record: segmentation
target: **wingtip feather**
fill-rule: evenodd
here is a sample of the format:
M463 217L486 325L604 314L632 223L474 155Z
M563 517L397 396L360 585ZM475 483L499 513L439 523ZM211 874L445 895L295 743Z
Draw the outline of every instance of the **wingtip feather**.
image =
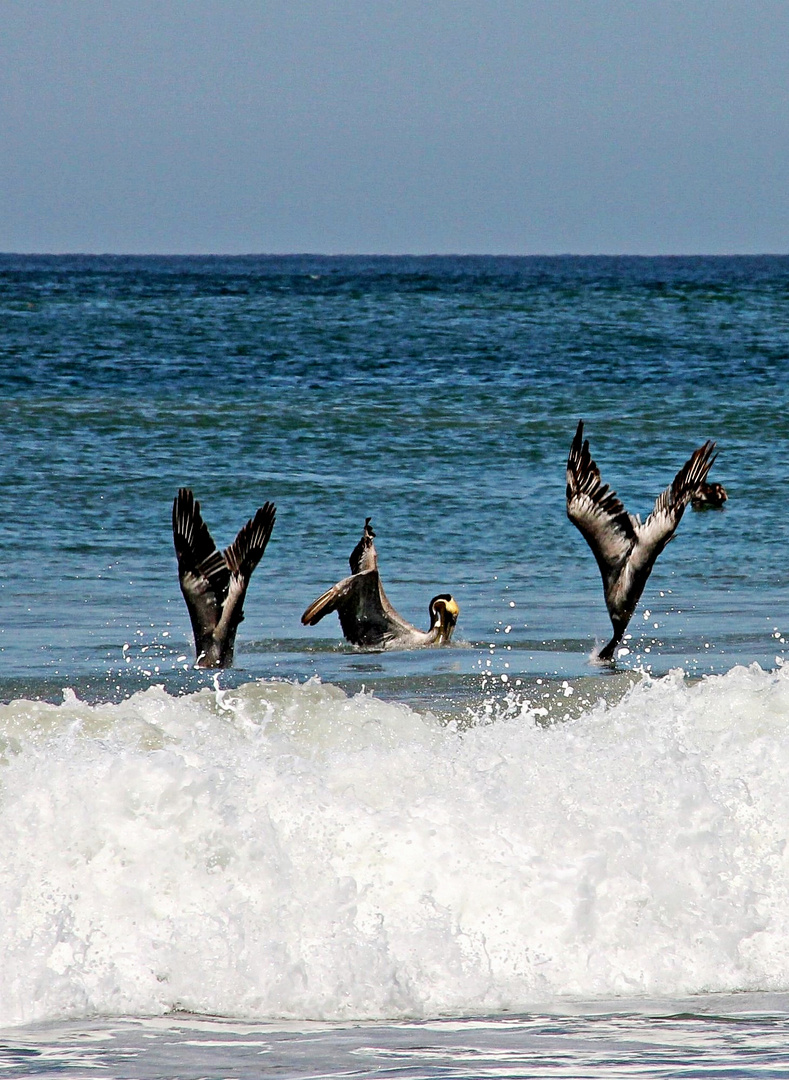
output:
M271 502L265 502L245 524L239 531L234 541L223 554L231 573L243 576L248 581L262 557L270 539L276 518L276 506Z

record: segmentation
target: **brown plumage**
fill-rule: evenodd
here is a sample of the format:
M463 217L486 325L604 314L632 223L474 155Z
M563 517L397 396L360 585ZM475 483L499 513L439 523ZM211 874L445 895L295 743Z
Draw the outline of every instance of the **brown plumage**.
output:
M231 545L222 552L218 551L200 512L200 506L190 489L180 488L173 504L172 520L174 544L178 561L179 581L189 613L194 635L198 666L214 668L229 667L232 663L237 628L244 617L243 606L250 579L264 552L275 522L275 506L267 501L242 528Z
M708 441L694 453L677 474L672 483L657 499L651 513L643 524L638 516L628 514L614 492L602 483L599 469L590 454L588 440L583 440L583 421L580 421L570 451L567 464L567 515L586 539L597 561L603 581L605 599L614 632L613 636L598 655L601 660L610 660L624 633L656 560L672 537L692 496L704 482L716 456L714 442Z
M337 611L345 639L360 648L377 649L402 649L444 644L450 641L459 613L458 605L450 594L441 594L433 598L429 605L430 629L425 633L401 618L387 598L380 580L374 538L375 534L367 517L361 539L352 552L349 561L352 574L329 589L306 609L301 620L304 625L315 625L327 614Z
M728 495L723 485L717 482L708 482L700 485L691 498L692 510L718 509L722 508L724 503L728 500Z

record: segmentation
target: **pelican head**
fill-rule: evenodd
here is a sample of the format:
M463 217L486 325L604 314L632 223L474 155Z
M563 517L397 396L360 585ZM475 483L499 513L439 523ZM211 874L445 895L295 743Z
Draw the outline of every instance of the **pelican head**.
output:
M430 601L429 610L431 625L431 632L435 633L436 643L448 643L451 638L459 616L459 606L450 594L439 594Z

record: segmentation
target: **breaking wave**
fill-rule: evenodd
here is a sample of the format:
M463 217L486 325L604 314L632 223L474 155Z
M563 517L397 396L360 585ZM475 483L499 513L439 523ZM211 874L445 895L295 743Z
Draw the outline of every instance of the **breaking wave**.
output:
M661 679L641 678L614 704L602 699L566 722L548 723L541 703L513 698L498 717L483 708L464 725L321 683L259 682L174 696L155 686L116 704L88 705L66 690L62 704L17 700L0 707L0 883L1 1025L89 1015L160 1014L176 1008L224 1016L338 1019L498 1013L564 997L667 995L789 988L789 666L768 673L755 665L690 683L679 670Z

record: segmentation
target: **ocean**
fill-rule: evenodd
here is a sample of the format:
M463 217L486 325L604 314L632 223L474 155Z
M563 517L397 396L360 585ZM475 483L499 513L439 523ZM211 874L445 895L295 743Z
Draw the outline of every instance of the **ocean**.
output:
M337 1076L468 1077L785 1076L789 1070L789 585L789 258L160 257L0 255L0 545L0 1068L6 1076ZM565 511L565 459L580 418L605 482L642 518L696 447L713 438L720 452L711 474L730 495L723 510L688 511L649 579L614 668L592 659L611 634L597 565ZM172 544L171 503L179 487L191 486L220 548L267 499L278 506L273 536L249 588L232 670L198 670ZM335 615L304 628L301 611L342 576L367 516L373 519L382 582L399 613L426 630L430 597L451 592L461 612L448 648L379 653L346 646Z

